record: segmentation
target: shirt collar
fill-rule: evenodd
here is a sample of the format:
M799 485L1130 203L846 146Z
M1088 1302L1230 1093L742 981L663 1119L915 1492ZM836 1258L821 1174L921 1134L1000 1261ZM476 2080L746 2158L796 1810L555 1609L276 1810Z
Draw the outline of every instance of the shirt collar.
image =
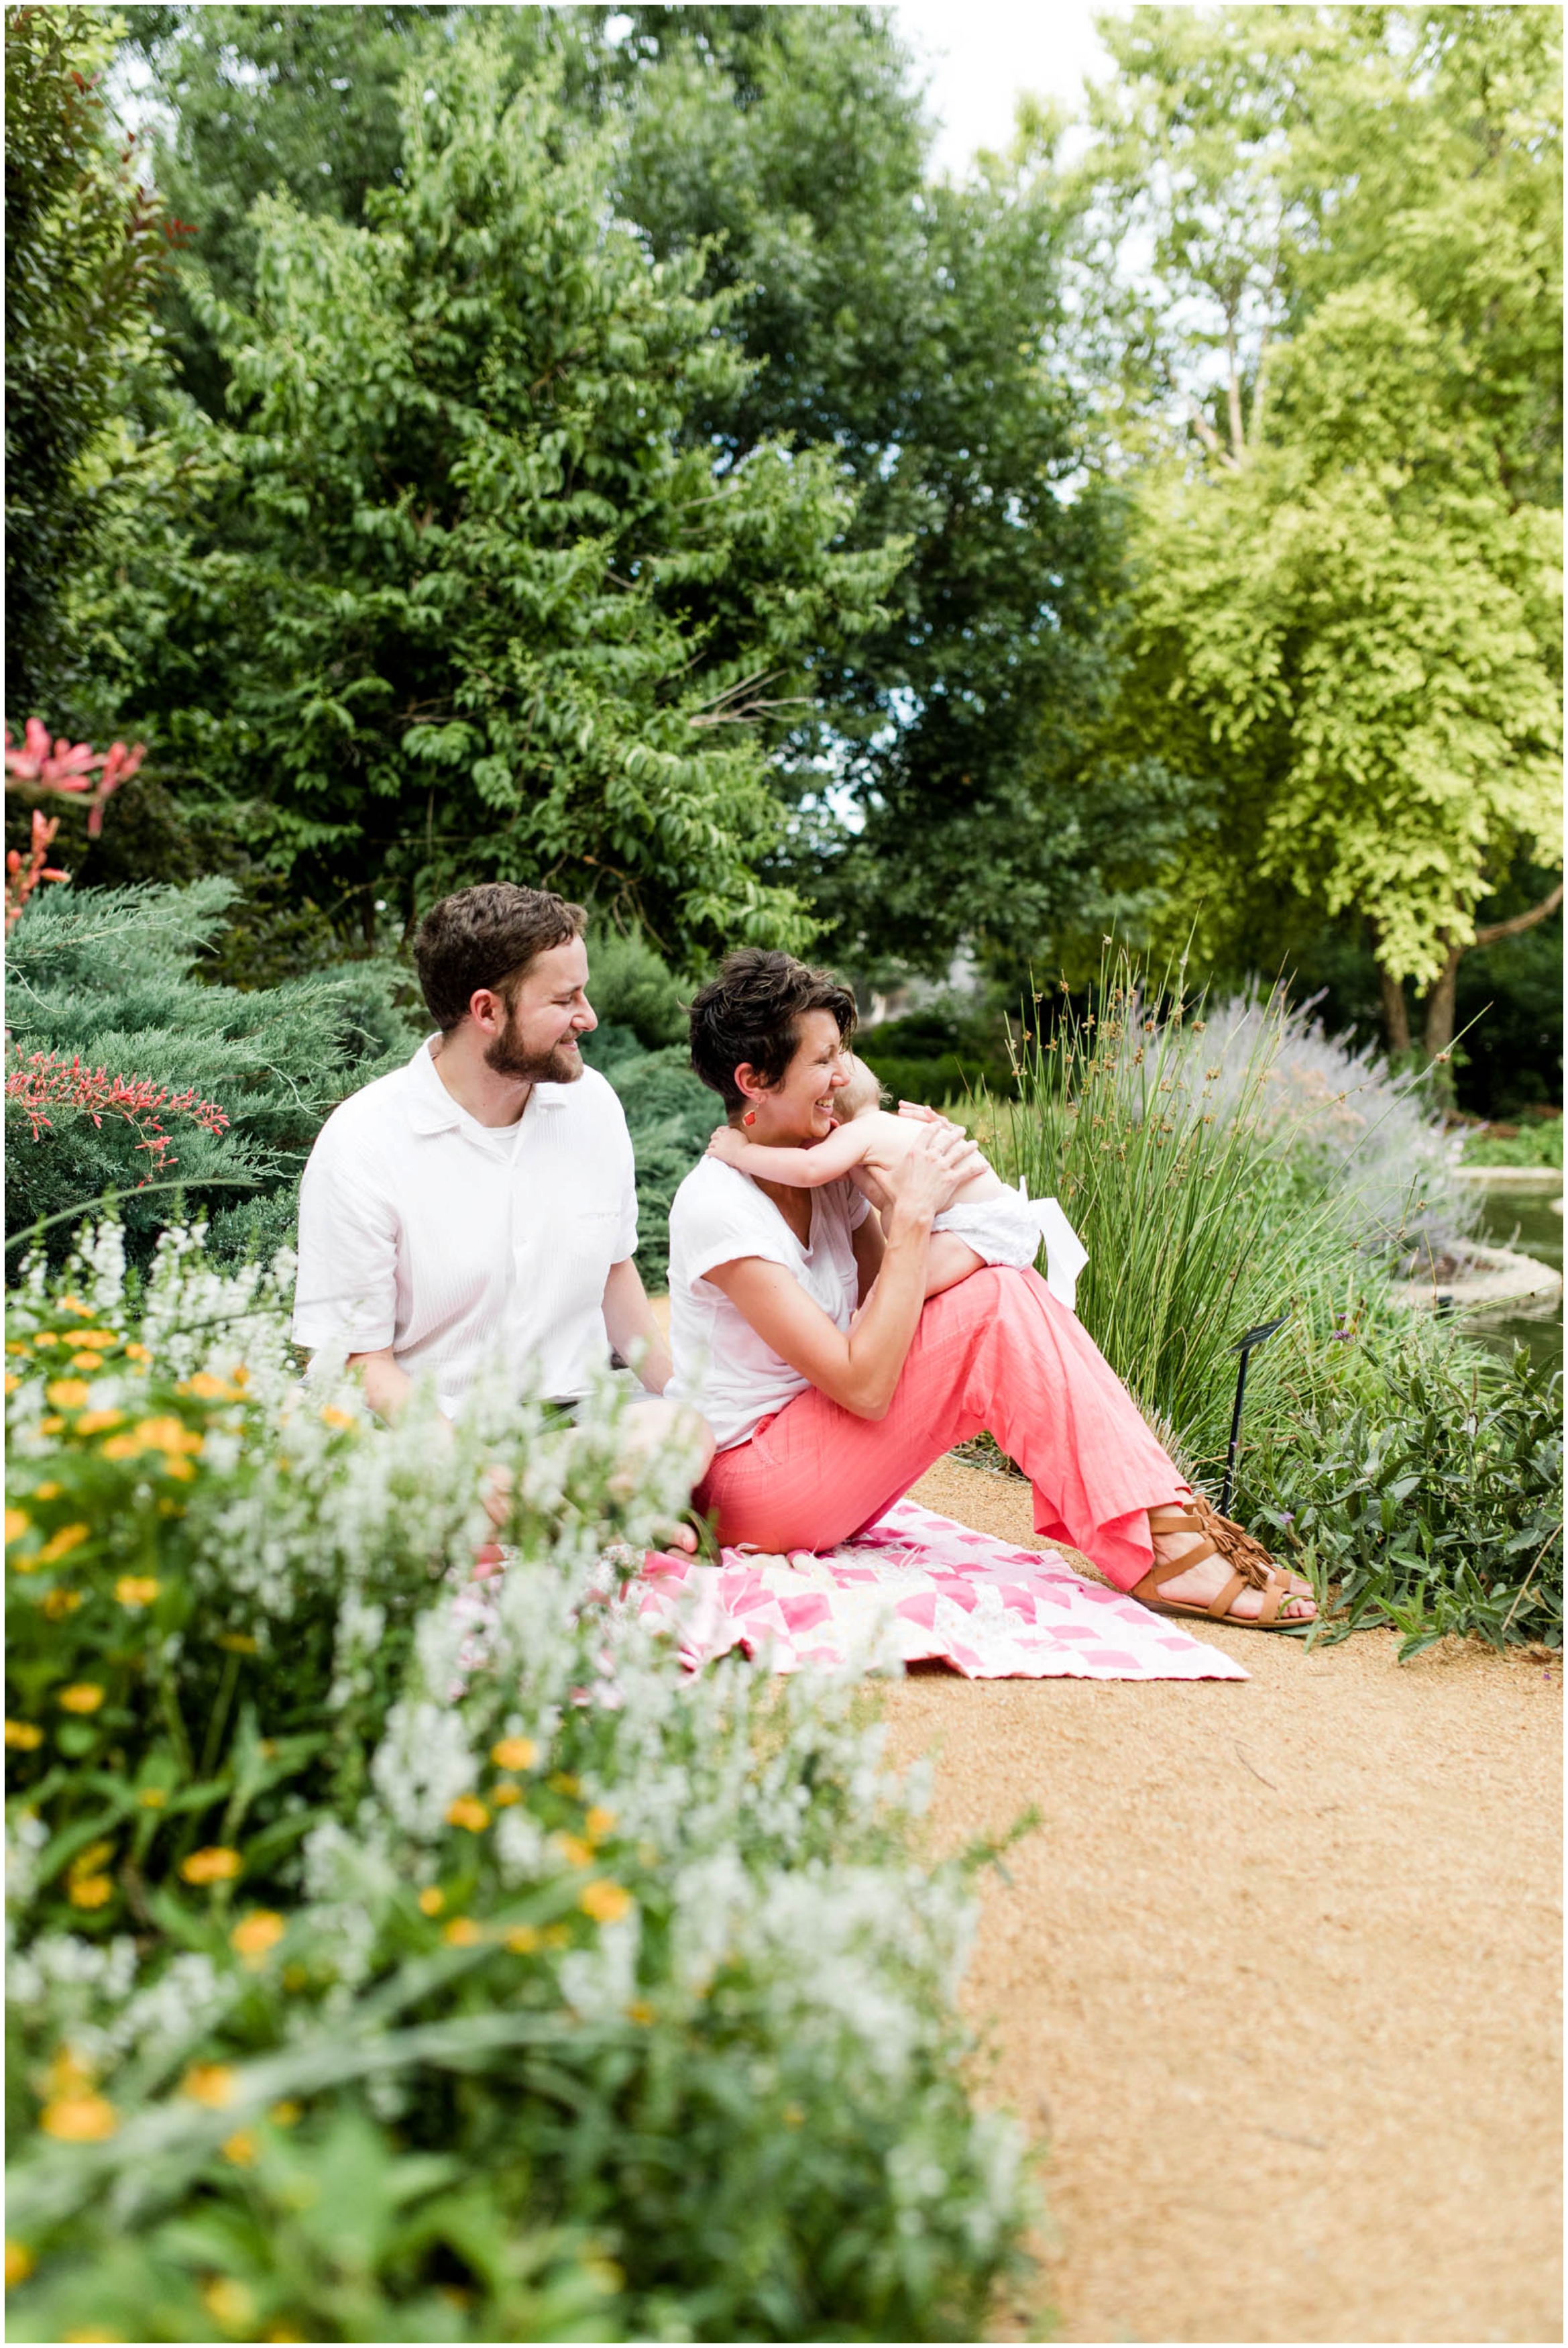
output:
M411 1096L407 1107L408 1120L415 1132L427 1136L459 1129L475 1121L467 1117L439 1078L430 1047L440 1039L437 1035L424 1039L413 1055L407 1067ZM569 1086L537 1082L531 1089L530 1101L537 1101L542 1108L553 1110L565 1107ZM515 1132L515 1128L495 1128L496 1132Z

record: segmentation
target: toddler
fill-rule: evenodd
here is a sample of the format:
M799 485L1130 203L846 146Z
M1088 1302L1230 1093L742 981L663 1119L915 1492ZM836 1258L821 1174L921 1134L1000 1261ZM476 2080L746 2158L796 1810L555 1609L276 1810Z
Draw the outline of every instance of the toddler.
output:
M891 1202L869 1159L897 1159L917 1146L921 1121L889 1113L882 1107L882 1088L874 1072L856 1056L850 1056L850 1082L835 1095L835 1129L825 1140L810 1148L770 1148L748 1141L731 1126L721 1127L712 1134L708 1153L753 1178L811 1189L847 1177L879 1212ZM1021 1182L1017 1191L1009 1189L988 1165L958 1185L948 1208L937 1217L933 1229L953 1232L987 1264L1032 1268L1043 1238L1047 1250L1047 1283L1062 1303L1073 1309L1076 1279L1088 1257L1055 1199L1030 1201Z

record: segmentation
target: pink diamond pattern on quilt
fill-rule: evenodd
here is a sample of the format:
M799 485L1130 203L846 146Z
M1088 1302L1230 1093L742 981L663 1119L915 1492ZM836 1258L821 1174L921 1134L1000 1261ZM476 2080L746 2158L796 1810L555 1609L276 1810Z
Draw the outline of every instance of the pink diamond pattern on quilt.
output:
M1165 1618L1075 1572L1059 1551L1022 1550L958 1525L905 1498L853 1540L831 1552L765 1556L724 1550L719 1567L669 1553L651 1554L621 1601L679 1637L682 1660L694 1670L737 1646L778 1671L880 1662L941 1661L966 1676L1245 1680L1245 1668Z

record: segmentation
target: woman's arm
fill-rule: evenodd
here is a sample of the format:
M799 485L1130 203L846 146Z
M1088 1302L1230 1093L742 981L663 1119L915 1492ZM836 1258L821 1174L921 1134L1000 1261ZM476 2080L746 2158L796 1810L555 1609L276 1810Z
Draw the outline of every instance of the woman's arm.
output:
M863 1307L847 1334L804 1292L787 1268L759 1257L742 1258L711 1270L706 1276L726 1294L765 1343L814 1386L856 1416L874 1422L886 1416L925 1302L927 1258L932 1221L951 1179L946 1160L962 1137L935 1134L888 1177L894 1196L879 1267ZM856 1249L863 1277L870 1256Z
M749 1141L729 1126L718 1128L711 1138L707 1153L753 1178L779 1182L787 1187L815 1189L846 1175L864 1159L871 1141L868 1117L838 1128L823 1141L808 1148L766 1147Z

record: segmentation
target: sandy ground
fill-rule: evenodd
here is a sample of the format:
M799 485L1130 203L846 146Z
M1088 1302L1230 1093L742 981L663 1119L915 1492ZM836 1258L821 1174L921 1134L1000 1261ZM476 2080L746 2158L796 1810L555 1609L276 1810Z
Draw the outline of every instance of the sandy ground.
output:
M1214 1639L1254 1674L1246 1684L982 1682L917 1673L890 1691L887 1711L895 1757L938 1750L932 1830L944 1847L1003 1827L1033 1802L1043 1823L989 1882L966 2001L1000 2053L995 2090L1050 2147L1045 2179L1052 2226L1040 2295L1002 2322L999 2333L1075 2342L1545 2342L1561 2340L1561 1668L1536 1658L1443 1651L1399 1667L1392 1637L1371 1633L1310 1655L1289 1641L1218 1631ZM945 1460L915 1488L933 1507L1017 1542L1030 1541L1028 1488Z

